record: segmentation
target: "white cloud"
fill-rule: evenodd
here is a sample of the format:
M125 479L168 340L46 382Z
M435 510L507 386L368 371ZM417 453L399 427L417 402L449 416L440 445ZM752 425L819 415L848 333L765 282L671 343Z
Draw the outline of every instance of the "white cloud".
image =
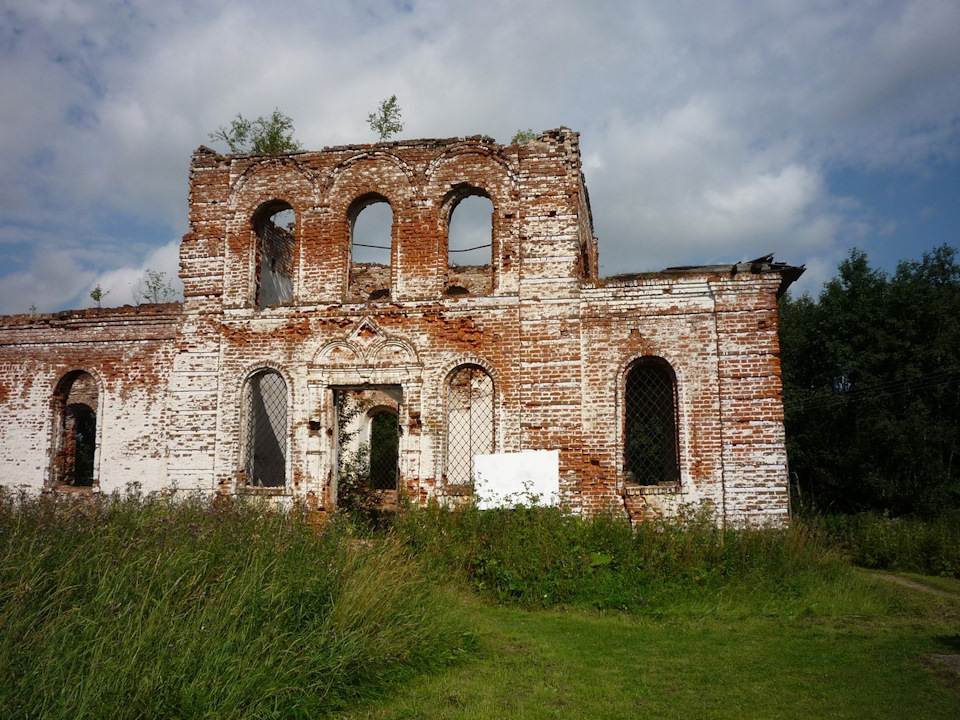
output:
M35 309L40 312L48 312L62 308L81 293L94 274L88 271L78 271L74 257L68 252L52 251L41 256L26 270L11 273L0 278L0 305L6 313L25 313Z
M790 156L789 148L770 147L761 152L751 152L748 138L738 135L726 121L717 102L700 97L632 127L616 119L599 138L600 149L591 151L585 173L593 192L596 227L602 244L601 267L656 269L668 265L733 261L775 252L781 257L830 246L838 219L827 208L820 169L782 160Z
M880 224L855 204L830 195L826 178L834 166L919 168L928 161L960 162L960 44L955 42L960 6L952 0L850 3L737 0L713 3L567 0L462 2L242 1L135 0L122 4L13 0L0 29L0 262L13 270L0 277L0 311L15 312L43 286L49 294L37 306L56 308L85 294L73 280L110 279L122 287L151 262L148 253L186 231L188 162L191 151L238 112L254 117L278 107L295 119L298 138L309 148L373 140L364 120L379 100L396 92L404 112L405 138L486 133L506 142L518 128L548 129L563 124L580 131L603 266L626 270L656 269L668 265L735 260L774 251L783 260L814 265L834 261L861 232L875 233ZM65 279L47 288L41 274Z
M157 298L169 300L183 300L183 287L178 277L179 267L179 241L173 241L150 252L141 265L118 268L104 273L93 280L90 284L90 290L99 285L104 296L100 303L106 307L131 304L148 301L146 286L147 272L162 273L161 285L171 289L170 298ZM94 303L88 296L82 304L88 307Z

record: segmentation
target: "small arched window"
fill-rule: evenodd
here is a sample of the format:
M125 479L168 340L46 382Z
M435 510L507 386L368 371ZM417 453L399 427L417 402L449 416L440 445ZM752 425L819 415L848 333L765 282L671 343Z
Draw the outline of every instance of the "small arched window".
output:
M351 260L348 293L350 301L358 302L388 300L390 295L393 219L393 210L388 200L379 194L371 193L355 200L348 212L351 237Z
M295 256L295 247L296 215L291 206L283 201L271 201L260 206L253 218L253 225L256 238L256 306L261 309L281 305L293 299L293 280Z
M243 455L244 481L246 485L255 487L284 488L286 479L287 433L287 386L282 376L274 370L266 369L254 373L245 383L243 395L244 438Z
M677 426L677 408L675 375L669 364L661 358L645 357L637 361L630 369L626 376L624 406L624 468L626 480L643 485L679 482L679 460Z
M493 218L495 210L491 200L484 191L467 185L455 189L447 201L449 212L447 226L448 247L447 252L448 264L447 295L459 294L488 295L492 289Z
M99 388L93 376L83 371L75 371L64 376L58 384L54 397L55 423L56 432L53 474L53 487L90 488L96 486L96 452L97 418Z
M473 480L475 455L494 453L494 383L489 374L481 367L474 365L465 365L455 369L450 377L447 389L447 419L445 476L449 484L470 484Z

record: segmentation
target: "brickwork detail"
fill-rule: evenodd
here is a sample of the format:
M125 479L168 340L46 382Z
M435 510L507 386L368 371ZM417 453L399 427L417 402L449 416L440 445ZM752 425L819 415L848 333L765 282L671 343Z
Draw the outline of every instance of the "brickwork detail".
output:
M432 498L459 503L469 492L469 453L558 449L563 500L579 513L616 508L637 520L676 512L685 504L709 503L719 518L736 522L784 522L787 511L787 483L777 336L776 297L801 271L769 259L601 279L597 276L598 254L576 133L562 127L521 145L500 145L485 137L357 145L275 156L221 156L203 147L193 155L190 177L190 227L180 247L184 303L0 318L0 402L9 420L0 431L0 469L5 485L32 491L59 491L65 433L64 377L91 377L98 396L85 404L96 414L94 492L122 491L133 483L149 491L262 492L283 502L299 499L323 510L335 507L339 471L337 397L389 397L390 428L397 422L396 444L380 452L397 463L397 491L419 502ZM632 405L627 396L631 371L653 357L670 371L675 404L671 443L675 458L671 477L638 484L625 459ZM448 225L458 203L476 194L493 204L488 265L458 265L449 248ZM392 211L389 264L353 262L353 222L370 202L388 202ZM251 380L260 377L283 387L286 400L251 425ZM251 448L271 446L281 452L281 480L250 482ZM476 437L461 428L475 422Z

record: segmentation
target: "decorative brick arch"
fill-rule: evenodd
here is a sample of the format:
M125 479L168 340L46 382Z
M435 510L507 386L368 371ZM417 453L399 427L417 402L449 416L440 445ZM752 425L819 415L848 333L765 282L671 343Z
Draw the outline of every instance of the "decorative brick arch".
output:
M312 366L318 368L331 366L346 367L358 367L363 366L374 367L411 366L420 367L422 363L414 346L409 340L392 333L388 335L372 319L364 318L344 337L327 342L313 354Z
M425 172L429 184L435 182L434 178L443 167L453 165L468 165L473 164L468 158L487 167L498 165L504 174L510 185L515 187L517 183L517 176L516 171L501 151L485 143L468 141L447 148L431 161Z
M490 375L496 385L499 386L502 382L502 376L499 370L487 359L483 357L475 355L460 355L456 359L448 361L442 366L440 375L442 384L448 382L454 370L463 365L475 365L481 368Z
M262 185L279 175L285 178L285 182L298 185L303 181L312 188L314 193L318 195L321 185L321 179L316 172L302 162L298 154L287 155L251 156L251 160L230 184L229 190L233 195L245 192L248 185ZM243 158L236 158L241 163Z
M228 206L233 212L226 218L226 245L224 249L227 265L242 269L242 273L225 276L225 295L231 305L268 307L297 299L301 296L300 275L304 262L303 237L311 232L315 223L314 210L318 197L317 177L305 169L296 158L287 156L272 156L247 166L231 189L228 199ZM295 224L288 237L284 237L279 244L285 246L289 257L284 257L282 275L289 278L289 297L283 297L277 302L266 301L261 291L264 278L270 272L264 272L263 236L264 214L268 208L284 209L292 210Z
M313 358L312 364L316 366L354 366L364 364L364 350L353 342L344 339L330 342L319 349Z
M340 162L329 170L326 177L320 185L320 190L323 196L328 198L337 194L337 186L342 184L356 174L358 165L362 174L364 168L369 168L374 170L387 171L386 177L395 176L398 172L406 178L406 184L411 187L419 186L415 172L409 164L398 155L382 149L371 149L354 154Z
M429 181L424 191L425 200L433 207L437 241L436 247L438 276L442 278L444 291L467 292L480 295L497 294L502 274L512 269L514 259L519 256L519 248L515 240L518 215L516 185L512 170L506 160L480 144L448 151L432 162L427 174ZM451 271L448 253L449 245L449 223L454 210L461 201L469 196L480 196L488 198L492 202L490 271L485 284L475 269L472 273L459 273ZM476 291L470 286L471 282L477 284Z
M329 179L322 189L325 211L320 234L334 250L340 264L341 282L340 294L351 303L370 299L351 292L359 278L352 271L352 235L353 225L359 212L374 202L387 202L392 212L390 245L389 280L382 283L389 294L394 294L398 284L398 260L408 249L404 245L415 241L415 235L409 228L417 226L419 222L415 212L418 193L413 172L408 165L392 154L380 150L358 154L348 159L331 169Z

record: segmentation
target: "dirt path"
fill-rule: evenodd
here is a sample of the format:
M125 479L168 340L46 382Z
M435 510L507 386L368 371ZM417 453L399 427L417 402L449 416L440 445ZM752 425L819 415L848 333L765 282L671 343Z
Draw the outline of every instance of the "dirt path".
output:
M960 594L950 592L930 587L914 581L898 576L890 574L877 572L870 574L874 577L906 587L941 597L960 599Z

